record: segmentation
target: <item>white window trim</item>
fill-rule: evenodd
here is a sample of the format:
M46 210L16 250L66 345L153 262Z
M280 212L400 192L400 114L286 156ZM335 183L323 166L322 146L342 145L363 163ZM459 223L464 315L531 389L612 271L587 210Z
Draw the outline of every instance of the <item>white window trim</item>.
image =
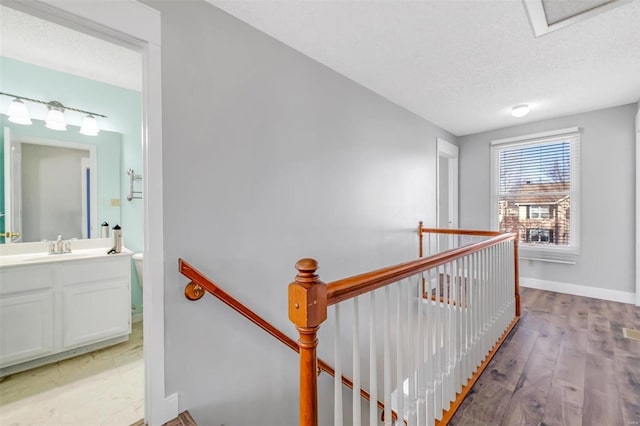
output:
M581 160L578 156L577 167L571 167L571 217L570 224L571 246L567 247L551 246L535 246L523 243L519 245L519 258L549 262L575 264L580 252L580 228L581 205L580 198L581 194L580 183L580 176ZM499 179L496 161L496 152L505 145L514 146L548 141L557 139L562 136L573 137L577 136L577 145L581 144L580 127L571 127L561 129L514 137L491 140L491 166L490 207L491 229L499 231L498 214L498 192ZM572 143L572 156L576 155L580 156L580 149L576 150Z

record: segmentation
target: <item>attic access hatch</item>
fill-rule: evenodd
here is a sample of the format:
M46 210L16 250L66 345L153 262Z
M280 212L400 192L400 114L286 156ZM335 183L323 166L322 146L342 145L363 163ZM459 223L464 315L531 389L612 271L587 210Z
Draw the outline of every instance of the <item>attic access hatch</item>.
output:
M569 0L565 1L549 0L523 0L526 9L535 35L537 37L571 25L611 9L630 2L632 0Z

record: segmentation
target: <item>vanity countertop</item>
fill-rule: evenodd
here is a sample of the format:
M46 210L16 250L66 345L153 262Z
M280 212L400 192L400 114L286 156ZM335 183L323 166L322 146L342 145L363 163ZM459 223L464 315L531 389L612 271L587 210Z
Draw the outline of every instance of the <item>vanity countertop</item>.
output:
M133 251L123 248L121 253L111 254L106 254L111 248L103 247L98 248L91 248L74 250L70 253L49 255L48 252L37 252L13 254L0 254L0 268L16 267L43 263L56 262L79 261L90 259L94 259L98 257L106 257L129 256L133 255Z

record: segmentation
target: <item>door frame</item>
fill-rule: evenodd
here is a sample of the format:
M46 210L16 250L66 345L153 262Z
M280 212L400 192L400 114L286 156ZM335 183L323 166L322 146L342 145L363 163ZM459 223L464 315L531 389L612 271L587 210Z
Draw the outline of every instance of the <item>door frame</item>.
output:
M448 203L449 201L448 211L452 218L448 224L450 228L457 228L459 217L458 207L459 179L458 173L459 161L459 148L455 145L441 138L437 138L436 175L436 227L440 227L440 200L441 196L440 181L440 161L442 157L448 160L448 186L449 190Z
M635 186L635 197L636 201L635 206L635 225L636 230L635 241L635 279L636 283L635 296L635 305L640 307L640 100L637 104L638 108L635 119L635 146L636 156L635 173L636 177Z
M161 17L159 11L134 0L111 1L107 0L0 0L1 4L93 36L140 51L143 59L142 121L143 185L145 196L143 200L144 228L144 258L143 273L146 281L154 285L146 285L143 294L145 385L145 422L151 426L160 425L178 416L179 412L178 394L165 395L164 305L163 190L162 151L161 55Z

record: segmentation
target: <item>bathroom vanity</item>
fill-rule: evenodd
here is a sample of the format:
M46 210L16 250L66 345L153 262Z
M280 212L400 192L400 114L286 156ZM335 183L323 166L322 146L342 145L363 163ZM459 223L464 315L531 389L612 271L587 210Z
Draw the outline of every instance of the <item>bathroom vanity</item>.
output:
M107 255L108 247L92 247L96 242L85 243L75 242L76 246L71 253L48 255L47 251L37 252L13 253L6 246L0 256L0 376L73 356L127 340L131 330L131 251L123 249L122 253Z

